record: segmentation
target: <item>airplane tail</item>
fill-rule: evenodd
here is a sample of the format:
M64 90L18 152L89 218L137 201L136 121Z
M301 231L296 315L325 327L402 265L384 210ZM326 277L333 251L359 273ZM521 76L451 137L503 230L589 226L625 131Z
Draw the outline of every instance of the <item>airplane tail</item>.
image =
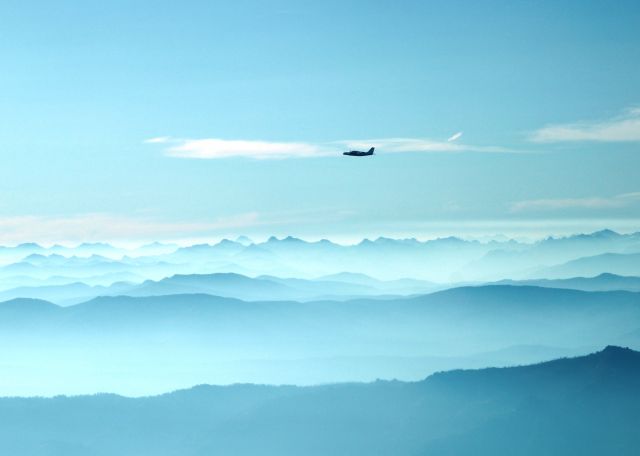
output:
M368 153L373 154L375 149L375 147L371 147L368 152Z

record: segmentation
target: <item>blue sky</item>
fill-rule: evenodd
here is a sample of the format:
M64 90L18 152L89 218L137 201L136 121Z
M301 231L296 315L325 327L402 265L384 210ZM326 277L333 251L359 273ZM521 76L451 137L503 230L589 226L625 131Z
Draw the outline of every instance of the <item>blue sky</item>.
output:
M259 237L271 234L346 239L382 235L430 237L446 234L483 235L497 232L535 234L583 231L607 226L624 231L640 229L640 4L634 1L464 2L389 1L87 2L6 2L0 8L0 243L104 240L205 239L244 234ZM378 155L360 160L339 155L344 148L376 145Z

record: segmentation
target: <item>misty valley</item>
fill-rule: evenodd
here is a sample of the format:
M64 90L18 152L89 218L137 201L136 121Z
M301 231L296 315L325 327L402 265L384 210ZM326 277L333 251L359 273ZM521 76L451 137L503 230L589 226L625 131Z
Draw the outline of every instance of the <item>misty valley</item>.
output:
M26 244L0 248L0 331L2 376L0 380L0 448L6 453L25 455L145 454L162 455L255 454L524 454L604 454L615 441L615 454L634 454L639 442L633 425L639 423L640 346L640 233L624 234L608 231L528 242L509 240L479 242L450 237L428 241L382 238L351 245L287 238L254 242L247 238L188 246L157 243L127 248L101 243L74 246Z

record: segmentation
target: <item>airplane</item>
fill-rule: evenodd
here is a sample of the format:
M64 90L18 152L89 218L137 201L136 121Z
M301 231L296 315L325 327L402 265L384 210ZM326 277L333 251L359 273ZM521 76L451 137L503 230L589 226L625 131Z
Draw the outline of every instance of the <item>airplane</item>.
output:
M357 151L355 150L351 151L343 152L343 155L351 156L355 156L359 157L364 156L369 156L374 154L374 151L375 147L371 147L368 151L364 152L365 151Z

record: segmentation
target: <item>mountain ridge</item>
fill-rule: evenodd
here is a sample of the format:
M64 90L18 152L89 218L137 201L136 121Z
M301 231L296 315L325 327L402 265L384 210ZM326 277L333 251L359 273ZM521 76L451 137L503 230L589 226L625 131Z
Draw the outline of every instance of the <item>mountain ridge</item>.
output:
M620 456L635 456L640 440L636 427L640 416L640 399L636 393L640 383L640 354L620 347L608 347L599 352L581 357L561 359L529 366L440 373L418 382L381 381L304 387L239 384L227 386L200 385L155 396L131 398L110 394L45 398L0 398L0 450L8 454L59 454L62 448L65 456L135 454L141 448L158 456L224 454L243 456L261 454L270 456L371 454L395 456L472 454L482 456L517 453L522 456L572 454L591 456L614 453ZM145 432L151 424L155 432Z

